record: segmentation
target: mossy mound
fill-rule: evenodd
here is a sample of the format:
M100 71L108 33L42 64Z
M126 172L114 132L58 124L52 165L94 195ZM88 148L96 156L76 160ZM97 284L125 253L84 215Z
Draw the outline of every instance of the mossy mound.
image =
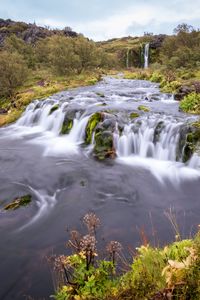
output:
M138 110L146 112L149 112L150 110L150 108L146 106L142 105L140 105L139 107L138 105Z
M104 131L100 130L95 135L95 141L94 152L94 157L100 160L106 160L104 159L109 158L113 159L116 157L116 153L114 147L113 140L113 136L112 132L108 131Z
M64 135L65 134L69 134L69 133L73 126L73 120L68 120L70 119L64 121L62 126L61 131L60 133Z
M133 113L130 113L130 118L133 119L138 118L140 116L139 113L135 112L131 112Z
M15 210L21 207L22 206L27 206L31 201L31 197L32 199L31 195L27 194L29 195L23 195L25 196L15 198L13 201L4 207L4 210Z
M93 114L90 118L86 127L85 142L86 144L90 144L92 141L92 136L95 129L99 122L101 122L103 119L103 113L99 112L97 112Z
M50 111L49 114L50 116L54 111L58 110L59 106L58 104L57 104L53 106Z
M190 124L186 126L181 129L180 134L179 144L177 150L177 159L178 161L181 157L184 163L190 160L190 159L195 152L199 154L200 144L200 129L198 121L197 123Z

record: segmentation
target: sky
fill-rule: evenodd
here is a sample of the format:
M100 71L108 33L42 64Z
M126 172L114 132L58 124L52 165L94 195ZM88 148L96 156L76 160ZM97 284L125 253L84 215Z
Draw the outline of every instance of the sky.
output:
M151 32L155 34L163 33L170 34L177 25L184 22L197 28L200 28L200 0L190 1L192 0L101 0L12 0L0 0L0 18L6 19L9 18L18 21L24 21L30 23L36 22L37 25L45 25L54 28L62 28L69 26L75 31L84 35L96 41L105 40L113 38L128 36L141 36L145 32Z

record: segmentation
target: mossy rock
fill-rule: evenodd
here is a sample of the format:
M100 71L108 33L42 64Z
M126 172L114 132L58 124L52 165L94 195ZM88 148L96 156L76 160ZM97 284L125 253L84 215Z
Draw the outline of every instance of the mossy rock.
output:
M86 127L85 138L85 142L86 144L90 144L92 141L92 136L94 131L96 127L99 123L100 122L103 120L103 113L99 112L97 112L93 114L90 118Z
M62 126L61 131L60 133L64 135L65 134L69 134L69 133L73 126L73 120L68 120L70 119L64 121Z
M153 142L155 143L159 141L160 137L160 135L162 131L165 126L163 121L160 121L156 126L154 133L154 135Z
M59 106L58 104L54 105L50 110L49 115L51 115L54 111L58 110Z
M99 159L100 160L104 160L107 158L109 158L113 159L116 157L116 153L114 147L113 140L113 136L112 132L108 131L98 131L95 135L95 139L94 154L95 158Z
M194 127L189 127L189 129L185 136L185 139L183 140L182 141L180 137L180 139L183 146L182 157L183 162L187 162L192 156L194 153L199 151L198 148L199 148L200 140L200 128L193 126Z
M135 112L131 112L133 113L130 113L130 118L133 119L138 118L140 116L139 113Z
M106 97L105 96L103 93L99 92L97 92L96 95L102 98Z
M29 195L23 195L25 196L15 198L13 201L4 207L4 210L15 210L21 207L22 206L27 206L31 201L31 197L32 199L31 195L27 194Z
M146 112L149 112L150 110L150 108L146 106L142 105L140 105L139 107L138 105L138 110Z

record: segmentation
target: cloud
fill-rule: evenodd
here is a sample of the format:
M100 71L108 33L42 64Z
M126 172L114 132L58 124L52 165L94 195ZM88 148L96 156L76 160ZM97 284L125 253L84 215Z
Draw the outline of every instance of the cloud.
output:
M56 2L52 0L5 0L7 1L0 0L0 16L7 18L12 18L16 20L23 20L29 22L35 21L38 24L61 28L68 26L72 27L75 31L80 32L89 37L95 40L102 40L115 37L120 37L128 35L142 35L144 31L159 33L171 33L174 27L182 22L186 22L197 27L200 22L200 0L196 0L191 3L186 0L170 0L166 1L154 0L142 0L138 1L134 0L83 0L57 0Z

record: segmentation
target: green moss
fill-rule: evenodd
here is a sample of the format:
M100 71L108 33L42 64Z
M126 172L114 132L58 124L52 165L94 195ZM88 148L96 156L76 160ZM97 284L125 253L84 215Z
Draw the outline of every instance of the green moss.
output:
M138 106L138 110L146 112L149 112L151 110L149 108L143 105L139 105L141 106Z
M104 160L107 158L115 158L116 155L113 143L113 136L112 132L100 130L100 131L95 134L95 138L94 155L95 157L100 160Z
M94 114L93 114L90 118L86 127L86 131L85 140L86 144L90 144L92 140L92 135L95 129L99 122L101 122L103 118L103 114L98 112Z
M60 133L64 135L65 134L69 134L69 133L73 126L73 120L68 120L70 119L66 120L63 122L62 128Z
M183 151L183 162L187 162L191 157L193 154L197 149L197 145L199 144L200 140L200 128L198 127L193 127L193 131L187 134L186 139L185 145Z
M130 118L133 119L138 118L140 116L137 112L133 112L130 114Z
M59 106L58 104L57 104L53 106L50 111L49 114L50 116L54 111L58 110Z
M198 93L194 93L194 92L184 97L185 98L181 101L180 106L180 107L183 111L196 114L200 114L200 94Z
M27 206L31 201L31 195L27 195L20 197L16 198L10 203L4 207L4 210L15 210L21 207L22 206Z

